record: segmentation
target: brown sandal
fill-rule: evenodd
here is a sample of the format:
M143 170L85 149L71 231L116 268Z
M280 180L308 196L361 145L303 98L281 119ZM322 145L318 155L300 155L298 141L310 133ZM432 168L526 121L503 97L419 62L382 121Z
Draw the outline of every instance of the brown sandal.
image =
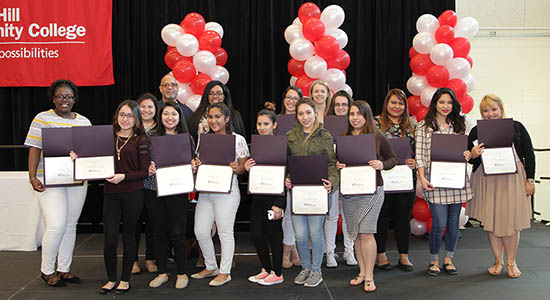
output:
M57 274L53 273L49 275L47 275L43 273L42 272L40 277L48 284L48 286L54 287L58 287L65 286L65 283Z
M357 275L354 279L350 280L349 284L351 285L349 286L357 286L361 284L365 281L365 276L363 275Z
M82 282L81 281L80 278L73 274L69 272L59 272L57 273L60 278L61 279L66 282L78 284Z
M374 280L365 280L364 285L364 291L368 293L372 293L376 291L376 287L374 283ZM366 288L371 288L374 287L374 289L368 289Z

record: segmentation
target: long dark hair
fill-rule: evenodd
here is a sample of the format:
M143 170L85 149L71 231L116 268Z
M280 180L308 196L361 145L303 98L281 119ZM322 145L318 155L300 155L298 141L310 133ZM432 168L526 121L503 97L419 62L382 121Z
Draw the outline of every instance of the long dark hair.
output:
M217 102L219 103L214 103L212 104L206 109L207 113L213 108L218 108L225 118L229 118L228 122L226 124L226 134L231 135L233 132L231 124L231 112L229 108L224 103L220 102ZM209 132L210 133L214 133L210 127Z
M115 134L121 130L121 129L118 123L118 118L119 112L122 107L126 105L130 108L134 117L135 123L133 129L133 133L138 136L143 136L145 133L142 122L141 116L141 112L138 104L135 100L123 100L118 106L113 117L113 128Z
M393 124L388 114L387 109L388 103L391 97L394 96L404 103L404 110L402 114L398 125L404 130L402 130L403 138L409 132L414 135L414 127L412 122L409 116L407 98L405 93L400 89L396 88L389 90L385 98L382 111L380 115L380 129L383 133Z
M451 124L455 133L464 133L466 128L465 124L465 120L464 116L460 115L462 109L461 105L452 89L448 88L439 88L435 93L432 98L429 108L424 120L425 122L424 126L433 129L434 131L438 131L439 127L436 121L437 110L436 107L438 101L442 95L447 94L451 97L452 101L452 110L450 114L446 117L446 121Z
M352 103L348 112L348 128L344 135L352 135L353 128L349 122L349 116L351 111L351 107L357 107L361 115L365 118L366 122L361 130L361 134L367 134L380 132L379 131L374 122L374 119L372 110L369 104L362 100L357 100Z
M342 90L338 91L332 96L332 101L330 109L328 113L328 115L336 115L334 110L335 106L335 101L336 97L343 97L347 98L348 102L348 111L349 113L349 109L354 101L352 97L346 91Z
M207 112L207 108L209 108L210 104L208 100L208 95L212 89L216 86L220 86L224 94L224 98L223 102L231 111L232 107L232 101L229 89L222 82L214 80L207 84L201 97L201 101L199 105L196 110L192 114L190 122L189 127L191 134L196 135L198 128L198 124L203 115Z
M299 88L295 86L290 86L286 88L282 96L282 104L280 114L286 114L286 108L284 104L285 99L288 92L288 91L292 90L296 92L298 94L299 98L300 99L298 100L303 99L303 94L300 88Z
M181 133L187 133L188 131L183 114L179 105L173 101L165 101L161 106L159 112L158 120L159 120L156 130L156 135L165 135L166 133L166 129L163 123L162 122L162 115L165 109L165 108L170 107L174 108L177 112L179 116L179 121L175 128L176 133L180 134Z

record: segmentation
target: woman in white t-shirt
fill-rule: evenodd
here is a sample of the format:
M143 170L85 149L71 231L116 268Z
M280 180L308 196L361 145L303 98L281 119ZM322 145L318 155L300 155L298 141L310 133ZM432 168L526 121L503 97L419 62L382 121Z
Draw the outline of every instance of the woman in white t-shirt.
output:
M51 187L45 188L44 183L43 159L41 154L42 150L42 128L54 128L80 126L87 126L92 125L88 119L72 110L74 104L78 98L77 86L69 80L58 80L52 83L48 91L49 100L53 102L55 108L37 114L31 124L24 144L29 147L28 163L29 173L29 179L36 196L38 198L46 228L42 241L41 278L50 286L56 287L65 285L65 282L74 283L80 283L80 279L70 271L76 236L76 226L85 200L87 189L87 181L80 185L61 187ZM57 274L55 267L57 258Z

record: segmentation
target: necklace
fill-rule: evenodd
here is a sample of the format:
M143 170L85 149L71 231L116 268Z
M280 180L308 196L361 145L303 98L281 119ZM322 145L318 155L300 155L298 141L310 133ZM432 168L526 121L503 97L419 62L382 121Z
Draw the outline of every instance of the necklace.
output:
M126 141L123 142L122 146L119 147L119 139L122 143L122 139L121 137L117 135L116 147L117 157L119 161L120 159L120 155L122 150L128 142L133 136L127 138Z

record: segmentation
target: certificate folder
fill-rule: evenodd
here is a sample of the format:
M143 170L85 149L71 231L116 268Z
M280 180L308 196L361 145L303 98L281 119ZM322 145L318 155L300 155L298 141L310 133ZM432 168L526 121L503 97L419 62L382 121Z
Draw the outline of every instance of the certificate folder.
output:
M152 155L157 169L156 175L157 185L157 196L161 197L164 196L189 193L194 191L194 178L191 166L191 159L192 161L190 138L188 133L182 134L158 136L152 137L151 142Z
M496 119L494 120L478 120L477 124L478 140L479 143L484 143L485 149L481 155L481 159L483 164L483 170L485 175L492 175L513 174L517 172L516 162L513 148L512 147L513 142L514 126L512 119Z
M251 168L249 173L248 194L284 195L284 182L286 173L287 153L287 137L282 135L278 136L268 135L252 135L251 144L251 156L257 164Z
M396 193L411 192L414 190L413 179L413 170L406 165L406 160L412 158L412 151L409 139L408 137L404 137L400 138L393 138L387 139L398 160L398 164L389 170L382 170L381 173L384 184L384 193Z
M72 128L68 128L43 128L42 132L44 164L44 183L45 187L80 185L83 181L74 181L74 164L68 153L73 149L72 140Z
M464 152L467 148L467 135L443 134L433 134L431 140L431 168L430 181L435 188L464 189L466 182L466 162L464 156Z
M323 185L321 179L328 179L328 157L325 155L312 155L308 156L292 156L288 157L288 165L292 184L291 197L292 213L299 215L326 215L328 212L328 194Z
M115 173L114 166L114 140L115 138L112 125L98 125L94 126L89 126L73 127L73 151L79 155L75 162L75 180L99 180L107 178L111 176Z
M234 135L208 134L201 134L200 138L199 153L199 157L202 164L198 167L195 185L195 189L200 192L223 193L230 193L234 174L232 168L228 165L234 161L236 156L235 151L235 145L236 141Z
M277 135L286 135L287 132L295 125L296 121L296 115L294 114L285 114L283 115L277 115L277 127L275 131L276 136Z
M338 162L346 164L346 167L340 170L340 193L343 195L363 195L374 194L376 190L376 170L368 165L369 161L377 159L376 150L376 142L374 134L360 134L362 135L336 136Z
M348 116L346 115L341 116L333 115L328 115L324 117L324 127L328 130L329 130L333 138L333 141L335 141L337 137L343 135L347 131L348 127Z

